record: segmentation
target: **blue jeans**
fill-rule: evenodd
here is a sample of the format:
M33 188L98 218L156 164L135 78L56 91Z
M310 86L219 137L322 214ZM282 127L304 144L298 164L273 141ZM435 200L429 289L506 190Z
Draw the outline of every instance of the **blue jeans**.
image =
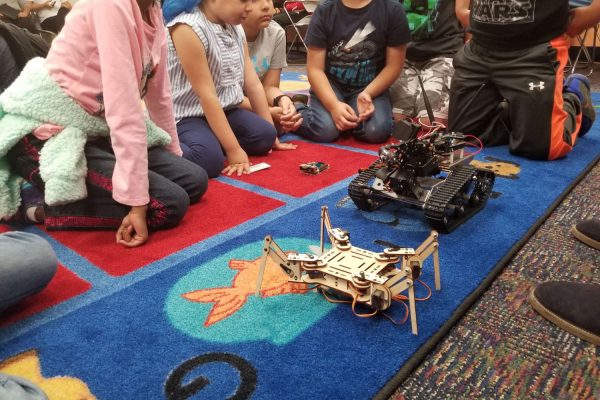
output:
M570 0L569 3L569 4L571 8L587 6L591 4L591 0Z
M2 261L0 261L0 311L16 303L24 298L39 292L46 287L56 272L58 262L55 254L49 243L39 236L30 233L14 231L0 234L0 254L2 254Z
M318 142L332 142L338 139L341 133L336 127L331 115L318 98L312 89L310 91L310 107L299 105L297 108L303 118L303 122L300 128L294 132L300 136ZM367 120L359 124L358 128L348 131L359 141L370 143L381 143L386 141L391 134L393 127L392 105L387 91L373 99L375 110L372 116ZM338 100L349 104L358 116L357 105L357 97L361 90L345 91L337 86L334 82L329 82Z
M216 136L215 136L205 117L188 117L178 122L177 129L184 158L191 161L205 169L210 178L218 177L224 167L226 157ZM266 155L271 149L274 144L277 133L274 126L255 113L244 109L236 108L224 112L233 132L243 150L249 155Z

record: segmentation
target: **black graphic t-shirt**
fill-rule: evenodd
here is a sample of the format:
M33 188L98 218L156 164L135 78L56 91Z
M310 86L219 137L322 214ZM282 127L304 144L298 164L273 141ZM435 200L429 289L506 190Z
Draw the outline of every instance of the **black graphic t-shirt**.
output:
M569 14L569 0L471 0L470 24L474 42L491 49L516 50L547 42L565 32Z
M386 47L395 47L410 42L410 35L406 18L402 5L392 0L373 0L363 8L353 9L346 7L340 0L323 3L317 8L311 20L306 37L306 42L309 47L326 48L325 72L329 78L341 86L350 89L359 89L368 85L385 66L386 56Z
M407 59L416 62L423 61L442 56L452 57L464 44L464 30L456 17L455 10L455 0L404 0L403 3L409 24L412 39L407 48Z

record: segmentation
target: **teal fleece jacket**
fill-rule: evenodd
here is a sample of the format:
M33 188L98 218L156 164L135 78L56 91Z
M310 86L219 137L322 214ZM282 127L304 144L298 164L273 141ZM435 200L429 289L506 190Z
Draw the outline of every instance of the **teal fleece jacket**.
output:
M87 169L84 148L88 140L100 137L108 137L110 133L105 119L88 114L75 100L68 96L46 72L43 58L34 58L28 62L15 82L0 95L0 220L9 218L17 212L21 202L20 195L20 187L21 179L12 172L6 157L7 152L24 137L40 126L48 123L64 127L60 132L46 141L40 153L40 175L45 184L45 202L49 205L67 204L85 198L87 194L85 180ZM148 147L168 145L171 139L169 135L147 118Z

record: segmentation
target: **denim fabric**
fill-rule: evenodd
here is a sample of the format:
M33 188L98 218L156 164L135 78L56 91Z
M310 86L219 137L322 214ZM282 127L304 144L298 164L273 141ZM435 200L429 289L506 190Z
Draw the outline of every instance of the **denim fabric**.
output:
M39 236L24 232L13 231L0 234L0 253L2 257L0 264L0 311L24 298L39 292L45 288L56 272L58 262L55 254L49 243Z
M204 168L210 178L218 176L224 167L226 157L218 140L204 117L192 117L183 119L176 125L183 153L183 157ZM277 134L274 126L255 113L238 108L225 111L225 115L234 134L243 150L249 155L265 155L271 150Z
M338 139L341 133L336 127L331 115L311 89L310 92L310 108L299 104L297 107L303 118L303 122L300 128L294 132L300 136L318 142L332 142ZM373 102L375 109L374 114L367 120L360 123L358 127L350 132L357 140L370 143L381 143L386 141L390 136L393 126L392 107L388 92L387 91L374 99ZM336 96L339 100L348 104L352 107L357 115L357 97L360 91L347 92L340 88L333 82L329 82Z
M572 8L586 6L590 5L592 1L590 0L570 0L569 3L570 7Z

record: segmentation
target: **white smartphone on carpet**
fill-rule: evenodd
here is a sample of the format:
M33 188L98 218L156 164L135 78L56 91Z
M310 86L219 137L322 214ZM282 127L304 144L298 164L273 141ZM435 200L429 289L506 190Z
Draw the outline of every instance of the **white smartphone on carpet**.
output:
M270 165L264 162L260 162L262 163L255 164L250 166L249 173L251 173L259 171L265 169L270 168Z

